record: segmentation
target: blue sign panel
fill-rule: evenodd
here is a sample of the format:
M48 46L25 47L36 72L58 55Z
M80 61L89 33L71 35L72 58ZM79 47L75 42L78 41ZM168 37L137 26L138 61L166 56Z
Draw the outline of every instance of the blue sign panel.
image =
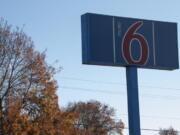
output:
M82 47L83 63L86 64L100 65L115 66L133 66L145 68L158 69L171 70L179 68L178 55L177 27L177 23L146 20L131 18L118 17L102 15L89 13L82 15L81 19L82 25Z

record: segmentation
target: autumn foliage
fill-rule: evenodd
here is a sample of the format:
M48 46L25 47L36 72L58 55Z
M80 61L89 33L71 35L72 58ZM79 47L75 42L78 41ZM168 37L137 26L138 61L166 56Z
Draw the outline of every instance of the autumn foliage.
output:
M53 78L54 72L55 74L55 69L47 64L45 61L45 53L40 53L34 50L34 45L32 40L20 29L12 30L10 26L5 22L1 19L0 28L0 135L12 135L17 134L24 135L28 134L30 135L35 134L39 135L52 134L56 134L55 125L56 127L55 121L60 112L58 105L58 99L56 94L57 86L56 82Z
M99 103L100 102L95 102L72 104L65 109L61 111L58 105L58 98L56 94L57 88L57 83L53 76L58 70L48 65L45 60L45 53L41 53L35 50L33 41L20 29L12 29L10 25L8 25L6 21L0 19L0 135L93 135L104 135L113 130L113 131L117 129L117 123L111 118L115 114L113 109ZM83 109L87 113L86 116L83 112Z
M115 113L114 109L108 106L97 101L91 100L92 101L84 102L70 103L66 109L65 108L65 112L73 113L77 114L77 115L74 122L76 134L83 135L106 135L109 133L118 133L121 135L122 135L122 131L124 128L124 124L121 120L117 121L113 119Z

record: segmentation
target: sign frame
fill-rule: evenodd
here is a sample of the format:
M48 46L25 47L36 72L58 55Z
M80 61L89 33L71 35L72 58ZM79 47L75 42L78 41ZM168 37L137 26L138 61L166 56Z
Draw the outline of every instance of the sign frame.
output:
M166 70L173 70L179 68L178 43L177 30L177 23L173 22L168 22L149 20L132 18L111 16L95 14L91 13L87 13L81 16L82 40L82 56L83 64L95 65L112 66L124 67L129 66L135 66L141 68L157 69ZM133 63L132 61L128 62L126 58L128 53L124 54L122 50L123 42L127 40L125 35L128 33L128 29L132 28L132 23L141 23L134 31L130 36L131 39L129 47L126 42L124 50L127 50L128 47L133 49L130 51L133 57L137 58L133 61L138 61L140 58L141 50L145 50L140 48L148 48L148 63L143 64L136 62ZM148 44L147 47L141 46L143 41L143 44ZM139 44L136 38L140 39Z
M138 83L138 76L137 69L138 67L143 68L170 70L178 69L179 68L177 32L177 23L156 21L139 19L131 18L117 17L87 13L81 16L82 40L82 58L83 64L96 65L115 66L126 67L127 94L128 106L129 133L129 135L141 135L140 120L139 104ZM126 22L128 24L123 25L126 30L124 30L121 26L116 24L116 20L125 20L123 24ZM101 54L102 50L106 53ZM120 40L119 45L116 43ZM134 45L136 49L132 49ZM149 26L152 30L150 32ZM116 34L120 36L117 38ZM146 24L146 27L142 27ZM156 39L158 34L158 40ZM166 50L164 52L162 48ZM108 51L112 49L112 52ZM170 53L170 56L166 55ZM166 27L169 26L169 28Z

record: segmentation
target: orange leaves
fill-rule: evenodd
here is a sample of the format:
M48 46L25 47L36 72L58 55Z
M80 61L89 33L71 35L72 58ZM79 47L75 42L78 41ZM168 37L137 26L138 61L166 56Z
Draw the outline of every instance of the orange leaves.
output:
M97 101L87 101L89 102L84 102L72 103L66 108L65 112L73 113L77 114L74 122L74 126L76 131L81 134L87 134L92 135L90 134L97 135L105 135L109 133L110 132L119 130L121 132L123 128L121 127L120 129L119 123L118 123L113 119L114 113L114 109ZM122 123L121 124L122 126Z
M104 135L110 131L118 127L112 117L114 115L114 111L110 106L104 105L97 101L90 101L86 103L81 102L72 104L67 107L64 111L60 110L58 103L58 98L56 94L57 87L57 83L53 76L57 70L53 67L47 64L45 60L45 53L41 53L35 50L33 41L23 31L18 29L12 30L10 26L0 20L0 134L9 135Z
M54 72L53 73L54 68L48 65L45 60L45 54L34 50L34 44L30 37L28 37L21 29L12 30L10 26L4 21L0 21L0 110L1 114L0 121L0 131L3 131L4 134L21 134L19 135L38 134L53 134L57 131L54 127L53 122L56 118L59 111L58 102L56 92L57 86L56 82L53 78Z

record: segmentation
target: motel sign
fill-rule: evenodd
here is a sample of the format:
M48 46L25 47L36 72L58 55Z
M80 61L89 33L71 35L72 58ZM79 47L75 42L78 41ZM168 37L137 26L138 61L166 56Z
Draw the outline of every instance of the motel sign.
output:
M115 66L129 66L131 65L143 68L161 69L168 70L178 69L179 67L178 57L177 36L177 24L175 23L157 21L127 18L102 15L88 13L83 15L82 16L82 43L83 63L86 64L100 65Z
M170 70L179 69L178 51L177 30L177 23L148 20L131 18L119 17L87 13L81 16L82 36L82 60L83 64L95 65L114 66L119 66L126 67L127 93L128 105L129 127L129 135L141 135L140 128L139 100L138 93L138 83L137 68L144 68L155 69Z

